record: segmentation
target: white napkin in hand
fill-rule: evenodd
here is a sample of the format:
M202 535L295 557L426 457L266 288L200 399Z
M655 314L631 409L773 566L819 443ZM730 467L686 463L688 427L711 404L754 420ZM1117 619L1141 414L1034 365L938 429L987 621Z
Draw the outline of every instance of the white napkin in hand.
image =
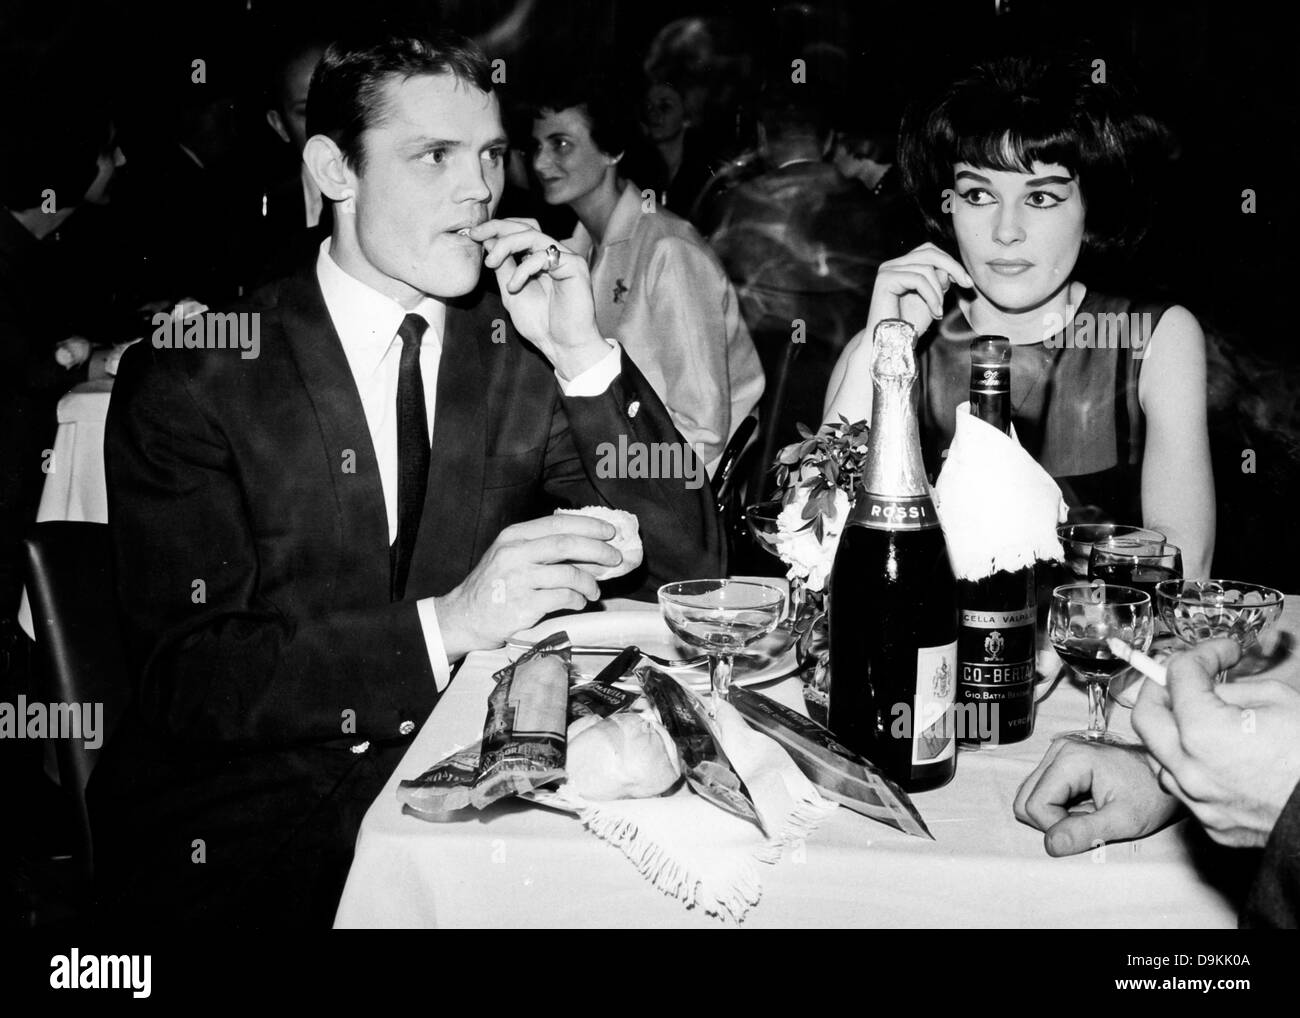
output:
M968 402L958 407L954 438L933 492L954 573L958 579L977 580L1000 570L1016 570L1040 560L1063 561L1063 553L1055 528L1068 517L1068 508L1054 479L1010 436L970 414Z
M590 831L619 848L655 888L688 906L739 923L762 896L759 863L776 864L787 845L795 845L812 834L822 819L838 808L836 803L822 797L781 746L767 736L750 728L733 706L720 704L714 728L727 756L748 789L771 837L765 837L758 827L714 806L689 789L684 782L671 796L586 803L562 787L556 792L532 793L529 797L542 804L575 812Z

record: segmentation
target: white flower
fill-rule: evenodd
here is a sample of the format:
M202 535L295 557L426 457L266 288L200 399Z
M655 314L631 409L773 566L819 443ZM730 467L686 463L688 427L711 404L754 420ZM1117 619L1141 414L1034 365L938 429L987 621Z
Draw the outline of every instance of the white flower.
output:
M795 500L783 508L777 519L778 528L774 541L777 553L789 566L788 579L805 579L806 589L813 592L822 591L833 564L841 533L850 509L848 494L841 489L835 489L833 515L824 520L824 538L818 542L812 522L803 520L802 514L808 500L809 489L801 485L796 491Z

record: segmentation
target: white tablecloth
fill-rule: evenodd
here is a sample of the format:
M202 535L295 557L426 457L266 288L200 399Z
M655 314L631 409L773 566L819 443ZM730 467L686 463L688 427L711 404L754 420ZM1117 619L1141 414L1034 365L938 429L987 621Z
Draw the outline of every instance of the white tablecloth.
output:
M106 377L80 384L67 392L57 404L58 426L54 442L52 466L45 479L36 522L63 521L107 523L108 516L103 447L106 421L113 380ZM24 590L18 616L20 625L26 634L35 639L28 599Z
M1018 745L961 753L956 776L946 787L912 797L937 839L932 843L903 835L842 808L807 842L805 855L761 868L764 896L745 923L754 927L1235 927L1234 908L1193 863L1194 834L1187 820L1144 840L1065 859L1052 859L1043 852L1042 834L1015 821L1011 806L1017 787L1042 757L1053 734L1085 725L1086 697L1066 680L1040 704L1034 737ZM504 652L472 654L368 813L359 832L355 859L335 918L338 927L711 927L719 922L657 893L618 850L595 838L569 817L516 803L501 804L460 823L433 824L401 814L395 791L399 779L413 778L441 757L480 737L492 672L507 662ZM796 682L789 680L762 691L794 706L802 699ZM1300 607L1292 597L1278 629L1300 634ZM1270 673L1300 678L1300 664L1293 655ZM1115 708L1111 727L1129 735L1128 711Z

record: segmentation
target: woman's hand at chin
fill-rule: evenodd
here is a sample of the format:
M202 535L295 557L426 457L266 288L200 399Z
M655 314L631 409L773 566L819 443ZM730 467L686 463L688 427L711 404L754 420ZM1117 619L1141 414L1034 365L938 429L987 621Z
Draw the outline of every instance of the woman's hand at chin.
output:
M942 317L945 294L954 281L963 288L973 288L974 282L961 263L932 243L927 242L896 258L880 263L874 285L865 334L870 338L881 321L893 318L904 319L916 329L918 336L924 333L934 321Z
M897 258L882 262L877 271L866 328L849 342L836 365L828 387L823 421L836 421L841 415L851 421L869 418L871 408L870 365L874 330L881 321L897 318L905 320L915 328L919 337L934 321L942 317L945 294L954 281L963 288L973 288L974 282L961 263L928 241Z

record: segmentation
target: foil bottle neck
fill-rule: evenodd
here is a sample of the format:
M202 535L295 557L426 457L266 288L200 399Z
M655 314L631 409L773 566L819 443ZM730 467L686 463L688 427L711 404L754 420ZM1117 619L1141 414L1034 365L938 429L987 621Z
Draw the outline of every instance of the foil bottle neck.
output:
M873 378L873 401L870 438L871 450L862 480L863 489L874 495L890 498L930 495L921 452L919 426L912 399L915 374Z

